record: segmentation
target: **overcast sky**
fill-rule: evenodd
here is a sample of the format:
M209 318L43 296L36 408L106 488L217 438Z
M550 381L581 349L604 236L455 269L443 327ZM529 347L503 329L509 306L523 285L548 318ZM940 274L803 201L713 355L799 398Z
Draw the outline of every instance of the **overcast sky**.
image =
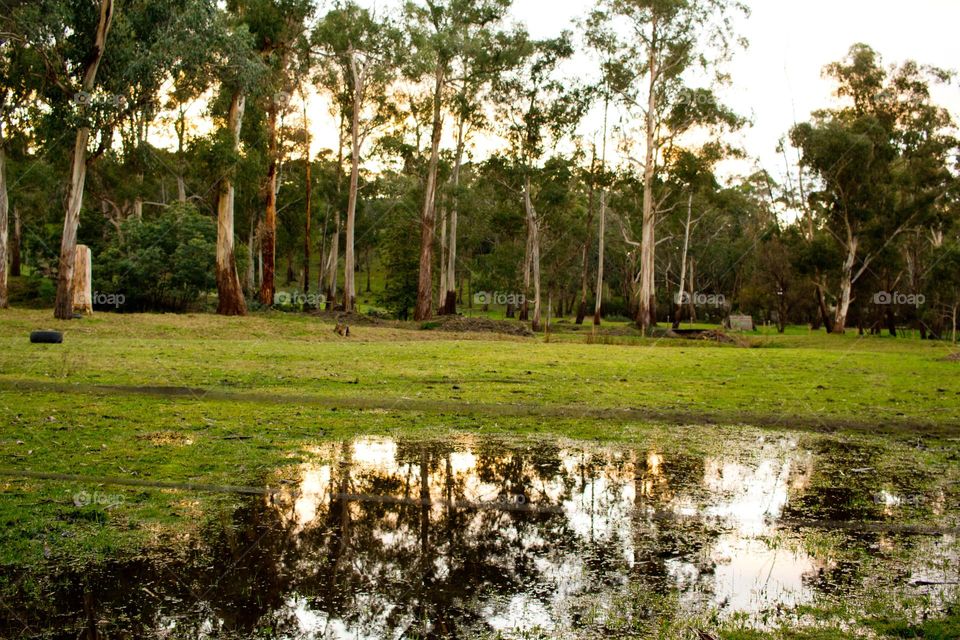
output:
M824 65L842 58L852 44L862 41L877 50L887 64L911 60L957 70L960 64L960 0L746 0L753 14L740 22L739 32L749 40L751 47L737 55L729 68L733 85L723 94L726 102L753 121L753 126L740 136L749 155L759 159L773 174L782 171L782 161L775 152L777 142L795 122L807 119L812 111L831 104L832 84L821 77ZM534 37L554 36L588 11L593 2L580 0L515 0L514 16L525 23ZM960 114L960 87L955 79L952 86L939 92L936 98L950 108L956 119Z
M750 17L739 21L739 33L750 41L749 49L738 53L728 68L733 82L721 95L725 102L754 123L738 135L738 140L753 162L725 164L720 173L726 175L749 172L757 162L777 177L784 172L784 161L775 151L778 141L794 123L808 119L811 111L833 104L833 84L821 76L824 65L842 58L852 44L863 41L878 51L887 65L909 59L954 70L960 68L960 0L746 0L753 10ZM524 24L536 39L557 35L585 16L594 3L590 0L514 0L513 19ZM321 149L337 147L336 123L329 113L329 100L315 95L309 102L314 154ZM960 83L955 79L951 85L936 92L937 101L951 109L956 121L960 118ZM597 74L587 56L581 52L563 71L584 80L595 79ZM503 142L492 136L477 136L472 149L474 159L480 159ZM601 110L598 106L581 127L581 134L589 137L601 129ZM382 10L400 8L400 0L357 0L361 4ZM159 138L172 144L172 134L157 132ZM204 104L198 103L192 107L198 117L203 114ZM444 146L452 147L452 140L447 139Z

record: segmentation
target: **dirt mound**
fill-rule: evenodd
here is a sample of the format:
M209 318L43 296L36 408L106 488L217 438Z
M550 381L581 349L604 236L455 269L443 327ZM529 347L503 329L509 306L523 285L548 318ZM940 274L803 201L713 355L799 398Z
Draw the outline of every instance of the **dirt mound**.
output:
M497 320L486 318L471 318L460 316L444 316L423 324L421 328L426 330L430 329L451 332L469 332L492 333L526 337L530 337L534 335L528 326L515 321Z
M373 315L353 312L347 313L340 311L317 310L311 313L312 316L324 319L332 323L344 322L348 325L367 326L390 326L397 325L397 322L386 319Z
M742 347L749 347L753 345L748 339L730 335L721 330L670 330L666 333L667 337L691 340L695 340L717 342L723 344L729 344Z

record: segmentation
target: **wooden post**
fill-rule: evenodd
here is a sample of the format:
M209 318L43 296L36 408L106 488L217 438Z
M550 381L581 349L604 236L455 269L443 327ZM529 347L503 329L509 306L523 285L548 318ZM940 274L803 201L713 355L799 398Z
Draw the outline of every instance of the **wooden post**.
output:
M78 313L93 314L92 299L92 263L90 249L85 245L77 245L72 287L73 293L73 312Z

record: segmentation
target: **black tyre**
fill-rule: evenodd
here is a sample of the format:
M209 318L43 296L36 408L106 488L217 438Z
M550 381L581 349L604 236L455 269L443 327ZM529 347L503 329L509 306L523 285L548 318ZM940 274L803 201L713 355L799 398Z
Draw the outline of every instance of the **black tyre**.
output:
M61 344L63 341L63 333L56 331L33 331L30 335L30 343L49 344Z

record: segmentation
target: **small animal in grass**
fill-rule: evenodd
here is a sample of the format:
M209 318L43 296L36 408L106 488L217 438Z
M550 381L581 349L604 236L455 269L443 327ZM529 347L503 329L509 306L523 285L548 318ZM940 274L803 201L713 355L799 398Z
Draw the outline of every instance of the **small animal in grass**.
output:
M342 321L338 321L335 328L335 332L342 337L350 337L350 328L346 323Z

